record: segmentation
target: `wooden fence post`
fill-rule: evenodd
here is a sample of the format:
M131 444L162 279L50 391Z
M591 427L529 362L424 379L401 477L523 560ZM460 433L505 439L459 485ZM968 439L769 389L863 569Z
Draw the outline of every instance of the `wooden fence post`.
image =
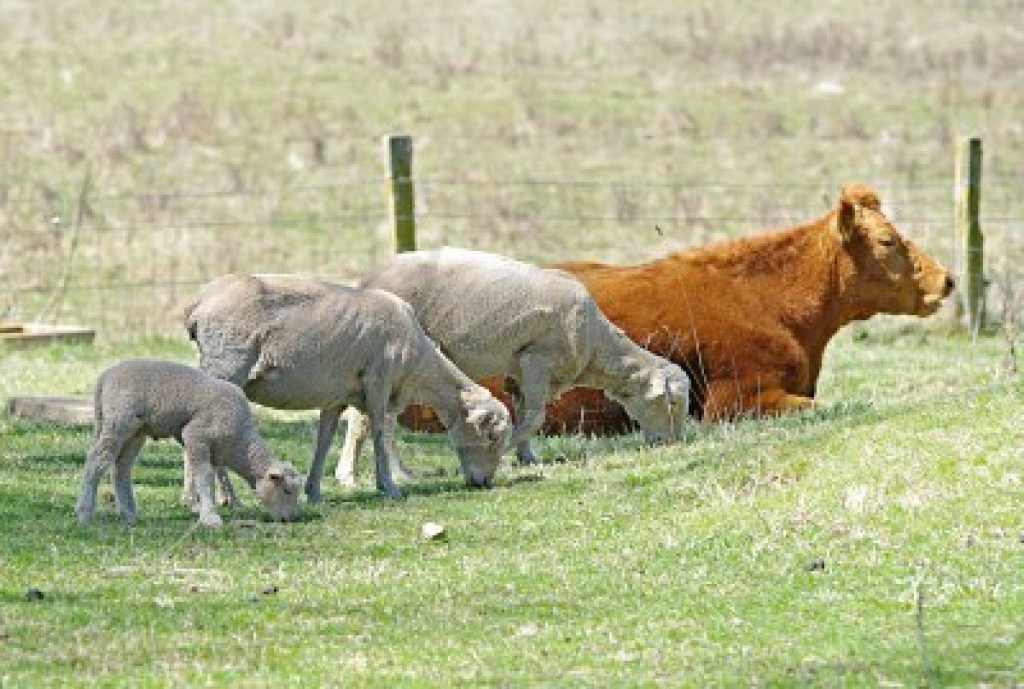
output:
M980 225L980 205L982 154L982 143L979 137L963 137L957 140L955 171L955 202L956 252L963 251L961 283L964 295L964 304L970 333L976 338L982 328L985 314L984 240Z
M415 226L415 204L412 174L412 138L404 135L391 135L384 138L384 153L390 172L389 187L390 212L394 231L396 252L414 251L416 247Z

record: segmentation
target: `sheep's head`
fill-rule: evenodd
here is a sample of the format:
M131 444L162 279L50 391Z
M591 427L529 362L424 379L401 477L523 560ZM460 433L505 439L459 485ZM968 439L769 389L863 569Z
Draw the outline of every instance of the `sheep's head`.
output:
M508 410L484 388L478 386L468 398L464 397L464 414L449 428L449 434L459 459L463 474L468 484L480 487L489 487L509 440L511 428Z
M291 521L297 519L299 512L299 497L303 483L303 477L296 469L289 464L274 459L264 476L256 481L255 491L260 499L275 521Z
M680 367L667 361L663 361L648 374L645 374L633 394L622 395L618 401L624 406L627 412L640 426L648 442L662 442L678 438L688 417L690 386L690 379Z

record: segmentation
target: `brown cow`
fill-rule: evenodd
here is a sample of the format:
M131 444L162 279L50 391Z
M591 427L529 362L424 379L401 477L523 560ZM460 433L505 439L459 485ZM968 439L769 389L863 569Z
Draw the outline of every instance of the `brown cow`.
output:
M707 421L747 414L774 414L811 407L825 349L832 336L845 324L881 313L926 316L933 314L955 286L949 272L899 233L881 212L878 194L868 186L856 183L843 189L837 207L822 218L800 226L677 253L638 266L612 266L594 263L572 263L556 266L575 274L588 288L605 314L634 340L685 368L693 380L690 410ZM595 390L572 389L548 407L546 431L618 432L628 427L628 420L618 407Z

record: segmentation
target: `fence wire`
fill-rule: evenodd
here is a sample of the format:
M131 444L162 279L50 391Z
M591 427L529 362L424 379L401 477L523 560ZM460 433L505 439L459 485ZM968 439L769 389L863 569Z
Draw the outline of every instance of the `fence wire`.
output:
M47 187L0 188L0 320L23 322L45 319L94 326L107 338L180 331L180 314L203 283L227 272L297 272L351 281L394 251L383 169L360 176L349 169L337 182L323 182L323 169L310 179L294 176L279 187L110 189L95 181L82 199L72 187L60 194ZM765 229L783 227L819 218L835 204L840 186L830 179L793 184L740 179L608 179L608 173L599 177L501 176L472 169L457 174L430 172L414 176L419 247L455 245L498 252L540 263L573 260L635 262ZM1005 305L1020 309L1019 266L1024 265L1024 203L1012 174L1000 173L983 183L982 202L990 312L998 315ZM893 224L942 262L954 268L961 266L953 232L952 179L914 181L903 176L875 181Z

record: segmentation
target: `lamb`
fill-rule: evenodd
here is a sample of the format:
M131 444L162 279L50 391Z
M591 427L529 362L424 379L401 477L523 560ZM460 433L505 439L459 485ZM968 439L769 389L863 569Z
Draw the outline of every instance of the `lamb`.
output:
M377 488L391 498L403 495L391 476L391 468L399 465L396 444L397 414L414 402L432 407L447 428L468 484L489 487L508 439L511 426L506 408L485 388L473 382L447 359L422 330L410 306L395 295L378 290L353 289L321 279L284 275L227 275L205 286L184 317L187 331L200 350L201 369L241 387L249 399L266 406L291 410L320 409L320 418L316 448L304 489L310 502L320 502L324 461L342 411L350 405L367 412L375 451Z
M259 433L247 400L237 387L186 365L153 359L133 359L116 364L101 374L94 392L95 422L92 445L88 454L76 510L80 523L89 522L94 514L99 481L112 462L115 468L114 482L117 507L130 524L137 520L137 510L131 480L132 466L146 440L174 437L186 448L187 483L194 482L198 490L199 523L214 528L223 524L214 504L214 468L232 468L248 482L275 519L289 521L298 516L298 491L302 477L292 466L273 457Z
M364 277L360 286L391 291L409 303L427 334L434 339L454 364L475 380L506 374L515 381L514 397L517 421L511 438L521 463L536 461L528 440L543 424L546 402L572 386L584 385L601 389L619 401L653 441L677 436L688 411L690 380L680 367L638 346L605 318L583 285L565 272L542 268L484 252L445 248L439 250L403 253ZM353 467L366 427L350 410L346 443L335 475L342 484L352 482Z

